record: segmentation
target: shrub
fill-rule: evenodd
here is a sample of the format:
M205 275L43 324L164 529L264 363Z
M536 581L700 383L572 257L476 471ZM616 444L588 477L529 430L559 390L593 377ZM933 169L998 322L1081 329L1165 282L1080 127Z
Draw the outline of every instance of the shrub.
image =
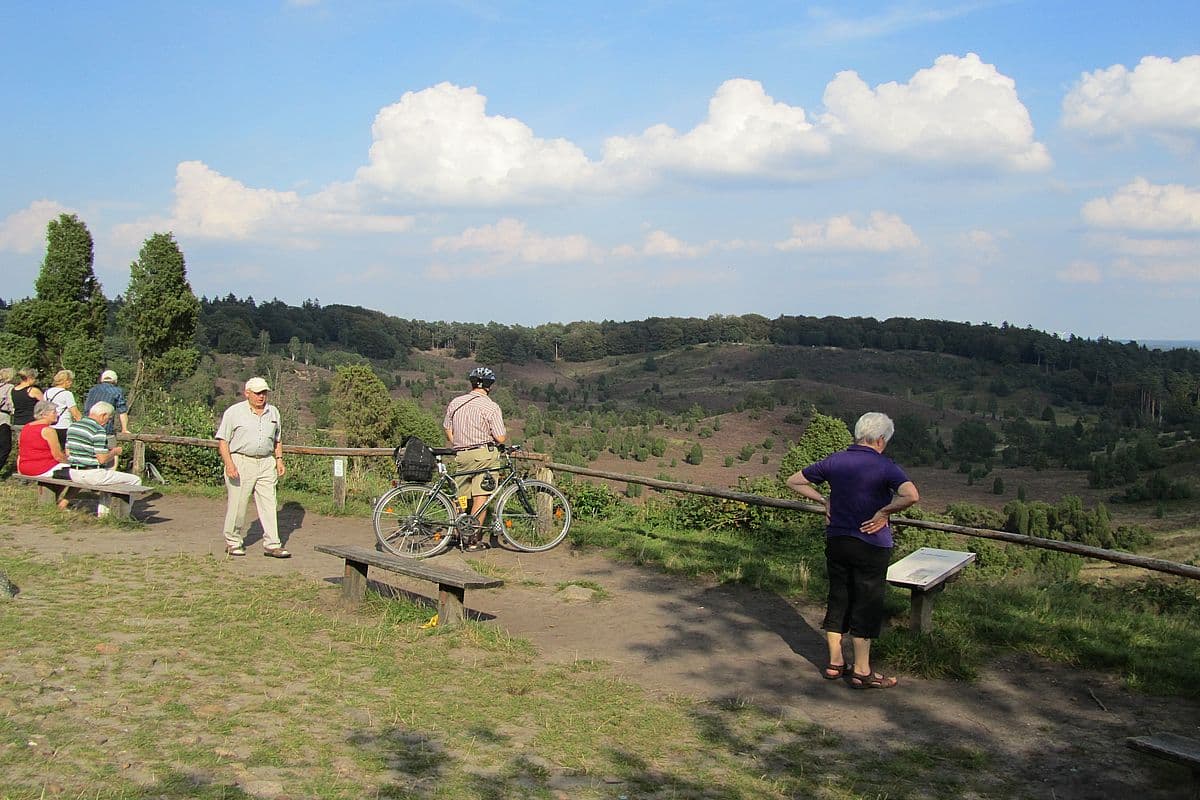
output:
M216 423L210 407L201 403L170 400L161 390L143 391L139 412L132 420L135 432L213 439ZM147 447L147 461L153 464L164 477L172 481L222 486L224 479L223 463L216 448L177 445L155 444Z
M797 471L851 445L854 439L845 424L839 419L821 414L813 408L811 421L796 445L790 447L781 462L776 478L782 483Z
M620 499L607 484L597 484L579 481L560 482L559 487L568 498L574 514L579 517L588 517L596 519L607 519L621 504ZM634 484L627 484L626 493Z

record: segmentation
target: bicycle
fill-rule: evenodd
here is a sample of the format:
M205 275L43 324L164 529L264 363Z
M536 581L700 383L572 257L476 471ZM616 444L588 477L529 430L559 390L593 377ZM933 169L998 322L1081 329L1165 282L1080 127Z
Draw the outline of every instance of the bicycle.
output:
M431 483L401 483L383 495L373 508L373 525L378 543L386 551L403 557L424 558L441 553L456 541L461 549L466 549L466 543L489 533L518 551L537 552L549 550L562 542L570 528L572 513L569 502L559 489L543 481L523 478L514 466L510 454L521 450L519 445L510 446L498 445L504 461L498 468L460 472L458 478L498 471L503 475L481 512L486 515L490 510L491 522L484 525L466 508L455 501L458 485L441 458L456 454L453 448L430 448L436 459L437 478Z

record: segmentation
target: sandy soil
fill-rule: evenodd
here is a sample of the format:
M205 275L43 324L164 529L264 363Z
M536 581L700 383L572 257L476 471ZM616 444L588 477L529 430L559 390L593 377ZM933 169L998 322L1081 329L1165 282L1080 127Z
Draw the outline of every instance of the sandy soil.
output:
M1070 799L1123 797L1187 798L1187 771L1154 762L1125 748L1124 737L1167 731L1200 737L1200 703L1132 694L1111 676L1081 672L1015 655L989 667L975 685L902 677L901 687L889 691L855 692L843 683L823 680L818 673L826 655L818 626L822 609L798 605L768 592L674 578L564 545L546 554L520 554L499 549L471 555L471 562L491 564L509 578L501 589L467 593L467 606L478 617L532 642L546 663L593 659L608 663L616 674L657 694L754 703L781 715L815 722L841 735L848 747L870 751L879 741L916 746L935 742L978 747L1007 765L1019 796ZM134 509L148 527L135 533L110 529L50 536L39 526L5 526L7 543L51 559L66 551L148 557L184 553L225 558L219 528L224 503L216 500L156 495ZM294 557L285 561L263 558L254 525L247 557L225 559L234 575L276 574L294 571L331 584L340 581L342 562L313 550L314 544L374 544L369 521L320 517L290 503L280 513L281 530ZM611 595L600 602L570 602L549 589L571 580L592 581ZM370 577L430 598L431 585L372 570ZM446 564L466 563L456 550L435 559Z

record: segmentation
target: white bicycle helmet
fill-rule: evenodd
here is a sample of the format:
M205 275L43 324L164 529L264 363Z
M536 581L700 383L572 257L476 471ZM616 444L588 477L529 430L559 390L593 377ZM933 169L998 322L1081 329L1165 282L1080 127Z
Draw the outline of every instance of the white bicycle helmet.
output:
M468 373L468 378L473 388L476 387L490 388L496 381L496 374L492 369L485 367L476 367Z

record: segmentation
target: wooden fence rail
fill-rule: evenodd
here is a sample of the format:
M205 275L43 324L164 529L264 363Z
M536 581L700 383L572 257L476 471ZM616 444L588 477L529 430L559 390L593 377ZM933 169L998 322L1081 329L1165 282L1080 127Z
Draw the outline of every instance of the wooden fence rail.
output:
M893 517L892 524L940 531L994 540L1067 553L1093 559L1122 564L1200 581L1200 566L1185 564L1075 543L994 530L899 517ZM550 481L553 471L647 486L655 489L714 497L760 506L823 514L824 508L817 504L764 496L724 489L616 473L552 462L543 454L521 452L513 458L539 462L539 478ZM145 444L166 444L217 448L217 440L139 433L119 435L118 439L134 442L133 471L140 475L145 468ZM315 447L284 444L283 452L302 455L362 457L392 457L394 448L349 448Z
M891 524L935 530L995 540L1068 553L1085 557L1133 566L1149 570L1200 580L1200 566L1189 565L1081 544L993 530L893 516ZM545 465L552 470L609 480L640 484L657 489L697 494L732 500L755 505L824 514L824 508L818 504L769 497L710 487L704 487L603 471L550 462Z

